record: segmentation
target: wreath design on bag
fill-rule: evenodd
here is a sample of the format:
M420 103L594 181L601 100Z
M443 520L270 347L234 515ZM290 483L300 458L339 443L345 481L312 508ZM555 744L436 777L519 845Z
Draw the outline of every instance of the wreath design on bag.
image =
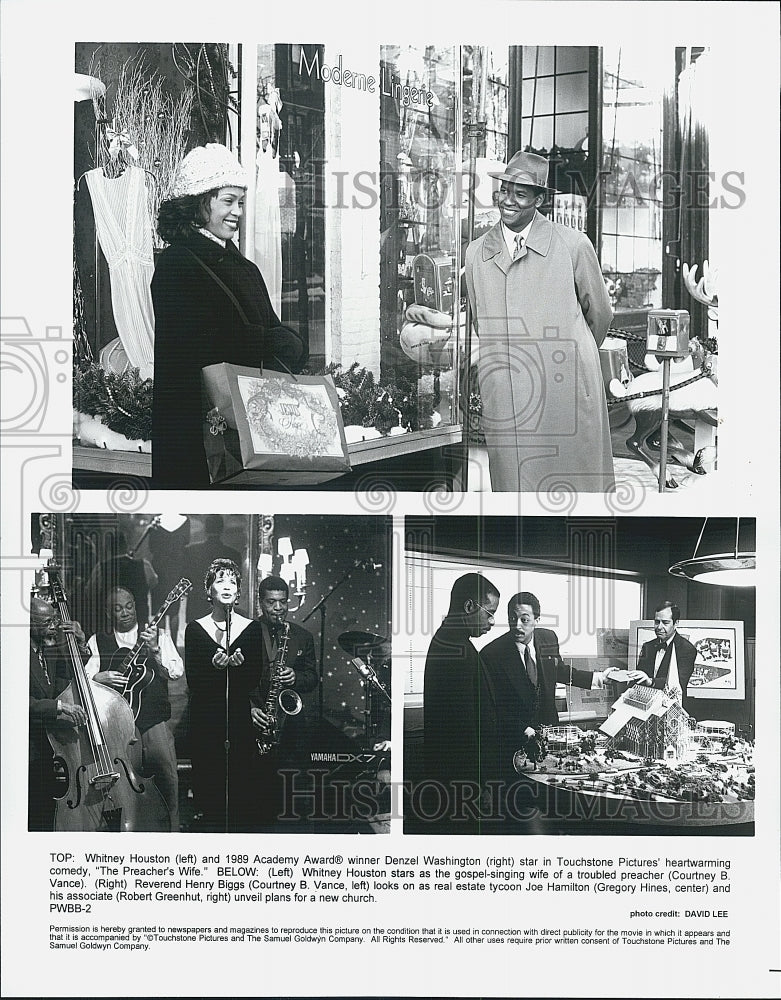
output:
M330 400L322 391L322 387L310 387L271 378L251 382L247 408L247 420L254 433L268 444L270 451L285 453L298 458L307 458L325 454L333 449L334 441L339 439L337 418Z

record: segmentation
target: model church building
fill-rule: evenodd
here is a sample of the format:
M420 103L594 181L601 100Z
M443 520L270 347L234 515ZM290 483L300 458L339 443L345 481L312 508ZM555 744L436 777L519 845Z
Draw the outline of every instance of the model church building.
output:
M636 685L624 692L614 704L610 715L599 729L610 738L610 749L624 750L642 757L652 758L656 760L680 760L690 748L692 731L695 725L694 721L671 694L661 690Z

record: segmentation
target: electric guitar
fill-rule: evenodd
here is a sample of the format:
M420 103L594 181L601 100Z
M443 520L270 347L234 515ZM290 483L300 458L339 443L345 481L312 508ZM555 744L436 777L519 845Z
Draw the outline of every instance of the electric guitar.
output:
M124 685L119 691L131 707L135 719L137 720L141 707L143 693L155 677L154 665L147 662L149 654L144 640L140 638L131 649L119 649L113 653L106 669L120 671L124 676ZM169 593L162 605L148 624L152 627L157 627L169 608L189 592L192 588L191 582L183 578Z

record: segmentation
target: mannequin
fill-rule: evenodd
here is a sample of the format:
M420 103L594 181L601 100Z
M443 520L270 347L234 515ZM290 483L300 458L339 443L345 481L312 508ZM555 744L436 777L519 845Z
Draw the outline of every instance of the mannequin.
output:
M278 88L270 87L267 102L259 105L257 114L258 136L255 213L255 261L266 283L273 308L277 315L281 315L282 275L281 230L279 195L280 178L278 152L279 136L282 126L280 115L282 104Z

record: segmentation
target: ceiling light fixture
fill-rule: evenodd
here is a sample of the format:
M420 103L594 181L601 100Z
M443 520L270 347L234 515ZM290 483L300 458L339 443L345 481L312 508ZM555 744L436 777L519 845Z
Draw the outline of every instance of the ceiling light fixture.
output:
M736 519L735 543L734 552L703 556L696 556L709 518L706 517L691 559L682 560L669 568L669 574L696 582L729 587L752 587L756 585L756 553L752 551L739 552L740 517Z

